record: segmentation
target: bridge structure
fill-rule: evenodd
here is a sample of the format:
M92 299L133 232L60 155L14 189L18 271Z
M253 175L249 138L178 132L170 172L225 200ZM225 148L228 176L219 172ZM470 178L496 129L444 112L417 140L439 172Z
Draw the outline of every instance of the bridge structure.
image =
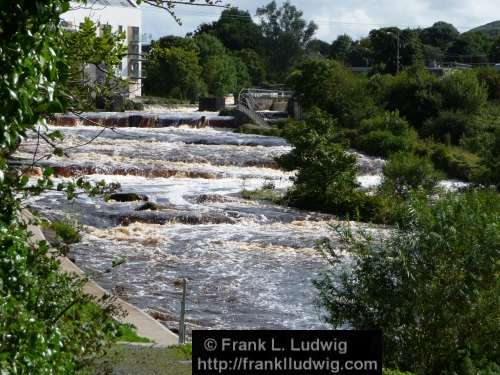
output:
M239 94L236 106L237 110L238 110L246 115L257 125L266 126L280 118L282 119L285 115L288 117L287 107L289 101L293 95L292 91L281 89L277 90L269 89L245 88Z

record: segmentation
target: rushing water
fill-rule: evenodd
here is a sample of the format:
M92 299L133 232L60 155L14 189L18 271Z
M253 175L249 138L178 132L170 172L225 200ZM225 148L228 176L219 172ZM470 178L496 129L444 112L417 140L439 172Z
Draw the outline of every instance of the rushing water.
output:
M189 291L188 314L190 320L205 327L224 328L312 329L326 327L314 303L316 294L312 283L326 263L314 248L316 240L331 235L330 225L335 220L332 216L294 210L267 203L244 200L239 194L244 189L255 189L270 183L281 190L291 186L292 174L279 171L273 158L291 150L285 141L279 138L237 134L229 130L208 128L196 129L187 127L154 129L121 128L117 131L106 130L99 138L86 145L101 129L77 126L57 128L65 134L64 147L72 147L69 158L53 157L42 164L54 166L59 174L66 177L86 175L91 179L120 183L124 192L134 192L146 195L150 201L160 205L161 210L138 210L145 202L126 203L81 197L71 202L66 201L59 192L50 192L30 202L50 218L74 217L85 226L82 242L72 247L71 255L80 267L93 274L100 284L110 290L117 290L129 300L141 307L162 310L177 317L180 300L180 278L187 278ZM358 155L361 174L359 180L366 187L377 185L383 161ZM34 136L23 143L16 157L25 162L30 161L37 142ZM124 256L128 260L117 269L109 270L113 260ZM47 147L39 144L38 155L49 152Z

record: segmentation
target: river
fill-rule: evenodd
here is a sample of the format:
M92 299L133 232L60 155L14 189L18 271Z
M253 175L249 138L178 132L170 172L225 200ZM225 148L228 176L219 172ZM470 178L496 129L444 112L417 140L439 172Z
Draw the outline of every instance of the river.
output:
M107 130L98 138L86 145L102 128L76 125L71 127L49 127L61 131L65 136L64 147L77 147L68 151L70 158L54 157L41 163L55 167L61 176L87 175L89 179L120 183L124 192L133 192L145 195L149 200L161 206L161 210L138 210L145 202L119 202L81 196L69 203L60 193L52 191L32 200L30 204L51 219L77 220L84 227L82 242L72 246L70 255L81 268L88 272L106 289L114 291L139 307L159 310L177 318L180 307L180 279L188 279L188 296L187 312L189 321L202 327L236 329L318 329L327 327L315 303L316 295L312 282L326 266L325 261L314 248L317 240L325 236L332 236L330 225L336 222L334 217L290 209L268 203L245 200L238 194L244 189L255 189L271 183L280 190L291 186L292 174L279 171L273 159L291 149L281 138L238 134L229 129L195 128L185 126L156 129L130 128ZM383 161L358 154L361 174L360 181L366 188L378 184ZM16 156L26 162L31 159L37 142L32 134L22 145ZM123 257L127 262L109 271L113 261ZM39 144L38 155L49 151L48 145Z

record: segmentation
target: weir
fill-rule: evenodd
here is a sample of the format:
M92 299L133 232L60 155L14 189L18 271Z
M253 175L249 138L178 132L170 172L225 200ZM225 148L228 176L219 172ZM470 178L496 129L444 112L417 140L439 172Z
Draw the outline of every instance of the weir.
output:
M179 325L170 317L178 317L181 295L180 280L188 279L189 295L186 306L188 331L193 327L240 329L318 329L327 327L315 305L315 291L312 282L327 264L315 248L316 241L324 237L335 237L330 226L338 223L333 216L291 209L268 202L243 199L241 192L272 186L280 193L292 185L293 173L278 170L275 158L290 151L290 146L281 138L236 133L226 127L177 125L204 115L213 124L210 115L201 113L154 114L148 113L89 113L82 116L104 125L123 124L119 129L107 129L101 135L102 127L70 115L73 123L62 117L58 117L58 126L49 126L49 130L58 129L66 137L60 147L70 147L69 158L54 156L41 162L43 166L53 166L59 178L83 176L92 181L116 182L121 185L123 193L134 193L140 201L121 201L79 196L73 201L67 201L61 192L50 191L30 202L32 206L53 220L77 219L85 227L81 242L71 246L70 255L83 270L91 273L108 270L114 258L126 258L127 262L111 272L99 272L100 276L96 281L107 290L115 290L123 298L143 309L151 309L168 327L175 328ZM42 143L38 144L36 134L30 134L14 156L19 163L30 165L36 148L40 156L51 152L50 147ZM358 159L363 181L375 180L380 173L384 161L359 155ZM172 127L159 125L173 116L179 120Z

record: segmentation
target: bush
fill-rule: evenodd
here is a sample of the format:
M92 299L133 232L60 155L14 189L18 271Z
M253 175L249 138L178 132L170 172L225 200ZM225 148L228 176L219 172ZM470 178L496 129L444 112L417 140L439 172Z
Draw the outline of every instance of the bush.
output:
M415 146L417 138L415 131L411 128L407 121L401 118L397 112L385 113L361 122L361 127L359 131L360 135L355 145L361 150L373 155L382 156L386 157L396 152L403 151L411 151Z
M471 191L464 194L448 193L431 203L424 199L411 199L409 206L398 227L380 238L374 238L373 232L354 234L348 230L340 231L342 242L325 240L319 247L333 266L315 284L319 291L321 304L328 310L326 320L336 328L348 324L354 329L382 329L384 336L384 360L386 366L420 374L475 374L488 369L498 369L500 302L498 295L500 286L498 261L500 245L500 197L496 192L482 191ZM345 257L349 258L349 266L346 270Z
M58 272L59 262L53 257L48 255L48 246L44 241L34 245L28 245L28 233L25 226L13 224L8 226L0 224L0 368L6 373L34 374L39 373L75 373L88 359L102 352L104 348L117 334L117 323L112 317L114 310L108 301L102 301L100 306L94 305L94 299L81 292L85 280L68 274ZM91 303L95 308L87 308Z
M454 147L450 147L440 144L427 144L424 154L429 156L436 168L446 173L446 175L450 177L467 181L474 181L478 175L480 175L482 170L479 157L460 148Z
M277 161L281 167L290 171L297 170L294 185L287 194L286 198L291 205L299 208L316 210L344 215L360 215L365 218L371 216L371 199L364 193L358 190L359 186L356 180L356 157L346 152L347 145L343 136L336 128L337 122L331 117L320 110L314 109L307 117L306 121L299 122L290 121L284 130L284 135L294 148L290 153L281 157Z
M471 126L472 119L471 116L461 111L442 111L436 118L428 119L424 124L420 132L421 135L425 137L431 137L439 141L449 145L449 144L458 145L463 137Z
M443 99L443 109L452 110L459 110L469 114L478 113L482 106L486 105L487 97L487 92L486 87L479 82L475 73L471 71L460 71L447 75L439 81L439 90Z
M62 240L66 244L73 244L77 243L81 241L80 228L77 227L76 224L72 224L64 221L54 221L49 224L48 227L55 232L56 236Z
M486 68L481 68L477 70L477 77L480 83L487 88L488 96L488 100L500 100L500 72L494 68L488 67Z
M436 117L442 107L442 98L441 93L437 90L439 79L424 69L414 68L406 70L394 77L387 90L385 101L387 104L387 109L393 111L397 111L417 129L429 118Z
M362 119L372 116L377 109L373 99L370 95L366 95L368 80L364 77L355 76L338 62L329 60L309 60L298 67L289 77L288 84L293 89L298 100L305 111L309 111L315 106L336 118L340 127L352 128L358 126Z
M417 156L410 153L401 152L391 156L389 160L385 165L383 169L383 178L381 186L381 190L386 193L402 198L407 198L412 190L422 190L425 192L430 192L435 188L442 175L436 171L430 159Z

